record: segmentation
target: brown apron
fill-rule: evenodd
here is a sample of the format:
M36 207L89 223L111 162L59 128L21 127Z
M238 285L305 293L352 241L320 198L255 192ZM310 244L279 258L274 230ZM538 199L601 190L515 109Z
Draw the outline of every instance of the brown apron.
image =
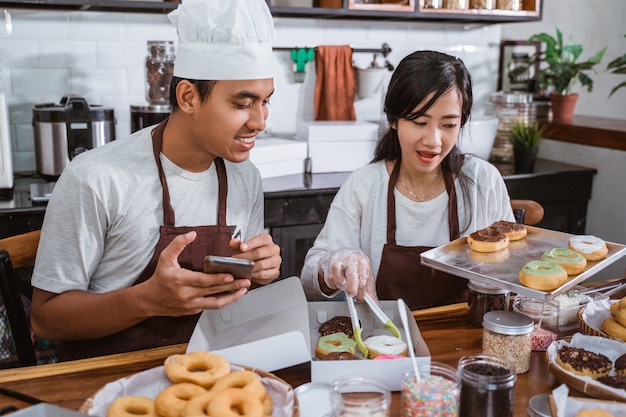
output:
M400 160L397 160L389 180L387 202L387 242L383 248L380 265L376 282L377 294L380 300L393 300L401 298L405 301L411 310L426 308L460 302L467 300L467 280L421 265L420 254L433 247L417 246L413 247L396 245L395 233L396 229L396 218L394 188L399 175ZM449 198L448 209L448 222L451 241L459 238L459 228L457 200L452 173L444 172L444 179Z
M179 263L183 268L199 271L203 270L204 257L209 254L221 256L233 256L229 244L231 237L231 229L226 223L226 209L228 185L224 161L220 158L215 158L219 187L218 225L207 226L175 226L175 214L170 202L169 190L160 158L166 119L157 126L153 132L153 149L163 193L163 209L164 223L160 228L160 236L151 260L133 285L146 281L154 273L160 254L176 236L195 230L197 234L196 239L182 251L178 258ZM109 336L93 340L63 342L63 352L59 359L66 360L84 358L188 342L194 329L200 314L180 317L155 317L149 318L128 329Z

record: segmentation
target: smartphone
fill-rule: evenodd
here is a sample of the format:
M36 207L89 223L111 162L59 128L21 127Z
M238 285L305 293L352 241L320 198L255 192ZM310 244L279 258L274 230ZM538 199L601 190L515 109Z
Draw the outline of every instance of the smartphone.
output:
M225 257L209 255L205 257L204 268L205 273L231 273L235 279L251 279L252 272L254 267L254 261L229 257Z

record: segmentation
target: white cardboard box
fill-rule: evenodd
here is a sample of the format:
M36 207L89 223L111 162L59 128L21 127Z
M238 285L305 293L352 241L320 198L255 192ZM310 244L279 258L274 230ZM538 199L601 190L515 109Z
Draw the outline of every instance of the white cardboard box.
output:
M343 172L351 172L366 165L371 161L372 157L371 155L351 155L350 157L342 156L311 158L307 167L310 173L320 173Z
M410 359L337 361L322 361L315 358L314 349L317 342L319 324L337 315L347 315L347 303L339 301L307 302L299 277L290 277L251 291L236 302L219 310L203 311L188 345L187 351L206 350L221 355L232 363L261 369L269 372L310 361L312 382L330 383L338 376L358 373L375 376L385 380L392 390L400 390L403 369L410 367ZM385 332L384 328L365 304L357 303L356 307L362 324L364 337ZM430 363L430 354L414 320L408 320L418 361ZM396 301L382 301L381 307L398 328L402 329L399 313L395 309ZM409 318L411 313L405 305Z
M288 175L301 174L305 171L305 163L304 159L296 159L290 160L255 164L259 171L262 179Z
M373 158L376 145L377 142L372 140L362 141L345 141L323 142L308 142L308 158L318 158L337 157L350 158L354 155L365 156L370 160Z
M297 124L296 137L310 142L319 141L360 141L377 140L379 128L378 124L364 121L302 121Z
M307 143L302 141L292 139L270 138L261 138L256 140L254 148L250 152L250 160L259 170L262 178L266 178L303 173L308 150Z

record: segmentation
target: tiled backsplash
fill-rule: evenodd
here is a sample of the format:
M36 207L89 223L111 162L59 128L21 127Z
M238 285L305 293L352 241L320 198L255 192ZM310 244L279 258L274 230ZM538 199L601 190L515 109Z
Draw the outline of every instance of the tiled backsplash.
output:
M66 12L11 10L12 32L8 32L9 26L0 23L0 88L6 92L9 108L14 166L16 172L36 170L32 121L32 109L35 104L59 101L63 95L70 93L81 95L90 103L115 108L117 138L130 134L130 105L146 105L144 65L147 40L176 40L176 32L165 14L149 14L98 12ZM455 24L412 22L351 21L276 18L274 47L311 47L327 44L348 44L355 48L378 48L385 42L393 49L387 58L394 66L407 54L419 49L433 49L457 55L463 59L473 75L476 112L485 106L490 93L496 90L500 25ZM276 51L277 73L266 135L293 137L298 120L313 120L313 97L315 81L314 62L307 63L304 83L295 83L293 75L293 63L289 51ZM380 121L381 115L381 97L362 99L357 97L355 107L358 120ZM372 53L355 53L354 58L355 66L366 67L373 59Z

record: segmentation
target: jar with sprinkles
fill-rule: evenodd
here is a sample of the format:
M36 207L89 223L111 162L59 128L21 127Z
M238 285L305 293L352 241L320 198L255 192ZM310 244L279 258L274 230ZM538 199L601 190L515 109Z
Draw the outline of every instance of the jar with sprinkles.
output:
M404 369L401 391L401 417L427 416L450 417L458 417L459 387L455 368L443 363L434 361L429 364L418 364L419 378L416 378L413 368Z
M511 362L515 367L517 374L526 373L530 367L532 340L532 335L534 328L534 322L530 317L513 311L492 311L487 313L483 317L483 339L482 343L483 353L487 355L491 355Z

